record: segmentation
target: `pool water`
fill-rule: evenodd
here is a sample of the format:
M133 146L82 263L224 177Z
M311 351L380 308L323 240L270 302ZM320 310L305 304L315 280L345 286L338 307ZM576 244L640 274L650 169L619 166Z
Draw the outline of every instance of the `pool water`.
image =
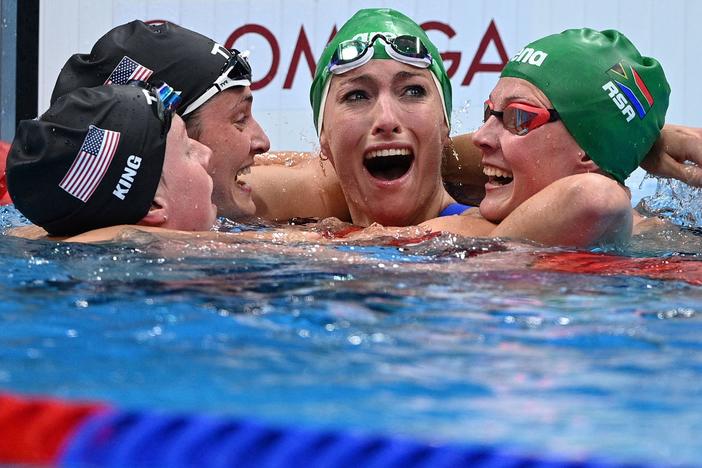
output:
M127 235L119 244L77 245L3 237L0 243L0 322L0 389L24 394L104 401L126 408L153 408L249 417L272 423L400 435L430 442L488 443L536 454L604 457L611 460L694 464L702 458L702 288L683 274L664 281L644 272L640 276L575 273L535 267L543 256L558 256L571 251L495 241L442 236L405 246L366 243L325 246L310 244L283 246L270 242L234 241L225 244L163 240L150 235ZM681 259L697 267L701 238L687 232L686 243L637 241L626 255L637 258L654 253L661 259ZM5 222L19 217L11 207L1 208ZM666 244L685 248L664 252Z

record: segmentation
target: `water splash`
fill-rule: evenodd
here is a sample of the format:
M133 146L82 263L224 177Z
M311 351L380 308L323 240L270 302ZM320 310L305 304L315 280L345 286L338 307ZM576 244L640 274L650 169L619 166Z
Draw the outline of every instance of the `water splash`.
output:
M4 232L11 228L28 225L31 224L28 219L21 214L13 205L6 205L0 207L0 231Z
M665 179L658 179L656 190L652 196L644 197L637 207L646 214L663 217L678 225L688 227L702 227L702 189L692 187L680 181Z

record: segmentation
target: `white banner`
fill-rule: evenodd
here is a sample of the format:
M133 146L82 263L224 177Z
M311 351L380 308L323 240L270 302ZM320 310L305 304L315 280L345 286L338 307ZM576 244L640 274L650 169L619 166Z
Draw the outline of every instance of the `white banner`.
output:
M332 33L360 8L386 6L400 10L422 24L443 55L453 85L454 97L453 134L474 130L480 124L483 102L496 82L502 64L525 44L539 37L571 28L618 29L630 38L643 54L657 58L662 63L673 91L667 121L702 127L701 94L689 88L695 84L699 62L688 59L688 45L694 45L700 36L698 22L702 15L702 3L694 0L671 0L664 2L649 0L556 0L508 1L412 0L398 1L230 0L202 0L195 2L175 2L168 0L42 0L40 6L39 112L46 110L57 74L70 55L77 52L87 53L98 38L111 28L134 19L171 21L204 34L227 46L250 50L254 77L254 114L268 134L274 150L314 150L317 144L308 95L315 64ZM641 176L640 172L629 184L635 191Z

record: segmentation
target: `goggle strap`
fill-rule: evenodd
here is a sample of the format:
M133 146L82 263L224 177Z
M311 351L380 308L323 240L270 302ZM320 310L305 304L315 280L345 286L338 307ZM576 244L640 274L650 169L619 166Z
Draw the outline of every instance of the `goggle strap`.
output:
M230 66L226 68L208 89L185 109L182 116L185 116L191 113L201 106L217 93L234 86L251 86L251 80L245 78L234 80L229 79L229 75L236 65L230 62ZM238 60L238 56L242 58L244 62L248 65L248 57L250 53L249 49L242 52L234 50L229 60ZM250 66L248 66L249 76L250 78Z
M441 85L434 73L430 71L430 74L436 86L441 99L443 113L447 126L450 131L450 122L445 103L443 90Z
M322 129L324 112L327 98L330 86L331 81L331 77L328 77L324 86L321 99L319 111L318 122L317 129L318 127L318 136L320 138Z
M186 108L182 115L185 116L196 110L216 94L231 87L238 86L250 86L251 82L245 79L243 80L232 80L223 84L221 83L215 83L209 88L197 99Z

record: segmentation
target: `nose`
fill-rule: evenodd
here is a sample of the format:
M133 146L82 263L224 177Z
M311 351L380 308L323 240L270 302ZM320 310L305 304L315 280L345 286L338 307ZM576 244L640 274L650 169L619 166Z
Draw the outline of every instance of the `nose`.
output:
M192 152L196 154L196 158L203 168L209 172L209 168L210 162L212 155L212 150L207 146L203 144L196 140L190 139L190 141Z
M269 139L264 131L257 121L253 118L253 131L251 141L251 149L253 154L258 154L267 152L270 148L270 143Z
M502 125L499 119L495 116L490 116L487 120L477 131L472 134L472 143L486 153L493 151L499 147L499 131Z
M389 135L395 133L401 133L402 129L400 121L398 117L399 115L395 98L383 92L378 98L373 110L373 116L374 120L372 130L372 135Z

